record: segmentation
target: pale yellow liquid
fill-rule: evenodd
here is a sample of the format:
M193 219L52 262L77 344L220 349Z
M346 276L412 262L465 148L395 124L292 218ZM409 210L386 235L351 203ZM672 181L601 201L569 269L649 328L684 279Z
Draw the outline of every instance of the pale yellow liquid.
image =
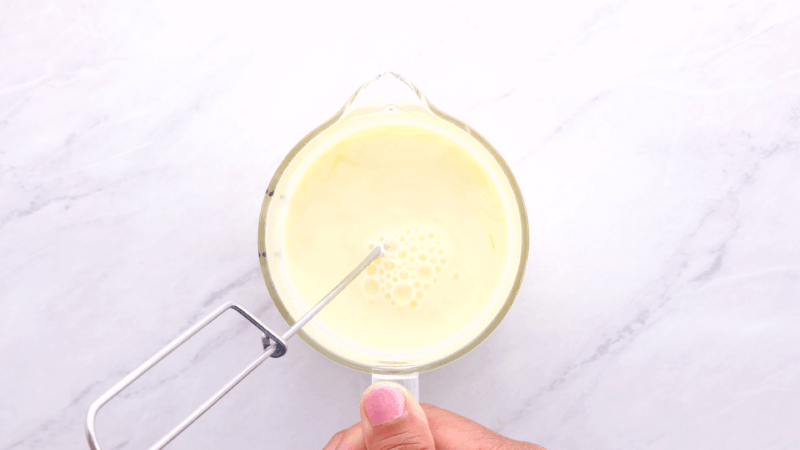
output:
M518 268L520 248L519 218L511 189L500 168L483 149L442 122L421 117L400 118L389 116L358 120L320 140L297 167L285 189L286 210L281 233L286 282L301 310L312 307L377 245L388 243L388 250L316 317L317 337L327 348L341 346L339 353L354 360L359 357L344 347L382 355L387 362L414 361L414 354L425 354L425 360L443 357L461 347L486 327L506 300Z

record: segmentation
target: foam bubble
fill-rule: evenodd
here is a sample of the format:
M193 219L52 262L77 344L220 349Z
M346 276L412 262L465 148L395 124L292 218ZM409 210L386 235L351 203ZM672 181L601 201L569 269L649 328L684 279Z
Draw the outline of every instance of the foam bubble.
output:
M431 278L433 274L432 269L431 267L427 265L422 265L424 266L420 266L417 272L418 276L423 280L426 280Z
M368 245L371 249L377 246L383 246L384 253L365 269L367 277L363 283L363 290L369 296L381 295L393 305L398 303L416 307L424 297L424 291L430 289L431 284L438 281L437 275L443 272L448 259L443 257L447 250L439 241L440 236L427 229L407 229L405 233L385 234ZM458 280L459 273L453 273L453 279Z
M393 293L394 297L401 301L407 301L411 299L413 292L413 288L408 284L403 282L399 282L394 288Z
M371 278L364 281L364 290L367 295L373 296L378 294L380 287L378 282L374 279Z
M399 243L395 238L391 237L389 237L384 243L384 249L385 249L387 253L391 254L397 251L399 247Z

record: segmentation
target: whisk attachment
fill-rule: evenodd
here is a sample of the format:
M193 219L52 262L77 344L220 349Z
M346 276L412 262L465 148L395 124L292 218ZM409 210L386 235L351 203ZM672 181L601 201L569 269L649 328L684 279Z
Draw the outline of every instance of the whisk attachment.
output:
M163 448L209 409L264 361L271 357L276 358L286 355L287 349L286 342L293 336L352 282L371 263L385 253L386 243L374 247L367 257L360 263L336 286L282 335L279 335L269 328L257 317L236 302L228 302L217 309L175 339L93 402L89 409L86 420L86 431L87 439L92 450L101 450L97 436L95 422L100 408L186 341L229 309L235 310L261 331L264 351L233 379L227 383L166 435L149 448L155 450Z

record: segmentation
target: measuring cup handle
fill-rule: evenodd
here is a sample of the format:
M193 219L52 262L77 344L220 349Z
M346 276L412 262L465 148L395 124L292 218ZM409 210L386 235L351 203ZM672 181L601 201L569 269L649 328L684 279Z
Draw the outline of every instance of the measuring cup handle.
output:
M135 370L125 377L99 398L90 406L86 420L86 431L87 439L92 450L102 450L98 441L95 424L98 410L115 396L155 365L223 313L229 309L233 309L239 313L255 326L262 331L262 340L264 352L260 355L233 379L228 382L210 398L201 405L179 424L149 449L153 450L163 448L203 414L257 367L269 357L280 357L286 353L287 347L284 339L264 325L259 319L240 305L234 302L228 302L220 307L172 341Z
M371 385L380 382L391 382L399 384L407 389L414 397L418 401L420 401L419 394L419 373L411 373L413 374L399 375L372 374Z

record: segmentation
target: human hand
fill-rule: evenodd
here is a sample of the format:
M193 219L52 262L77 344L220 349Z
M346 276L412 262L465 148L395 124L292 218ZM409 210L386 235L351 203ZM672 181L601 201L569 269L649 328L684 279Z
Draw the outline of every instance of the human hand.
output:
M368 388L362 396L360 407L361 421L347 429L337 432L323 450L472 450L545 450L537 445L513 440L500 435L464 417L428 404L420 404L405 388L393 383L379 383Z

